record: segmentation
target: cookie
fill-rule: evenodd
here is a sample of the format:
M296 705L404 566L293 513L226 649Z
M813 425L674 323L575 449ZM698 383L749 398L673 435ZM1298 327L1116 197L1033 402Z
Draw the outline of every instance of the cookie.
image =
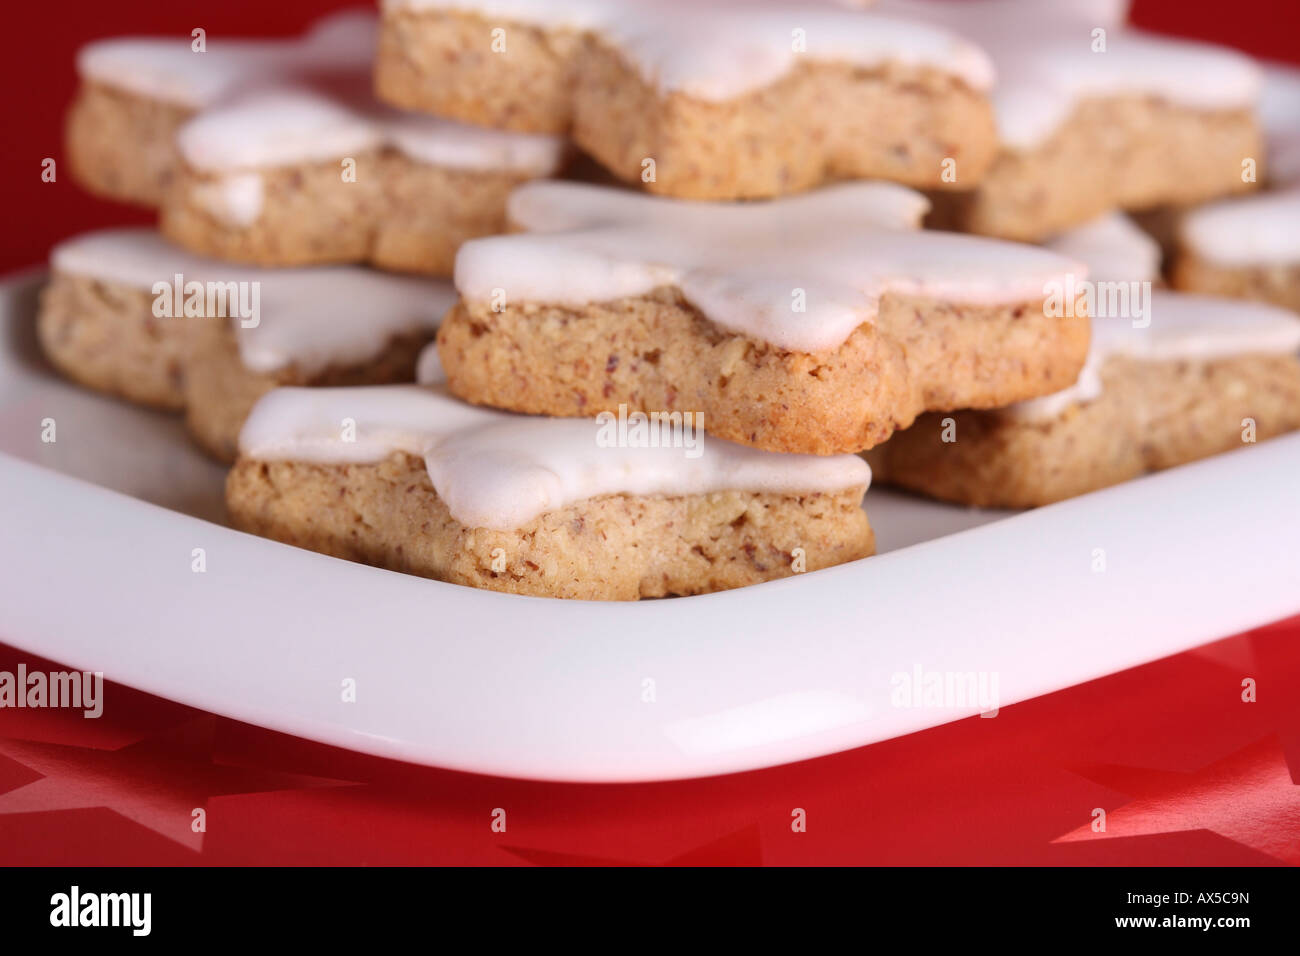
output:
M118 229L87 234L57 245L51 256L52 279L43 296L36 329L45 354L59 371L81 384L137 403L185 412L192 435L215 457L232 461L239 428L256 399L276 385L333 385L413 381L419 349L431 341L436 324L455 298L448 283L384 275L353 267L271 271L235 268L177 250L148 229Z
M1258 114L1264 140L1263 165L1254 171L1267 192L1300 185L1300 69L1265 63L1260 65L1263 78ZM1200 206L1165 205L1130 213L1143 229L1158 240L1164 253L1167 273L1177 273L1177 260L1183 251L1180 247L1180 234L1184 216ZM1222 294L1238 294L1230 290L1233 285L1260 284L1260 295L1277 282L1265 278L1263 282L1247 283L1237 279L1223 288ZM1223 208L1233 206L1233 199L1222 199L1214 203ZM1285 301L1275 296L1270 300L1282 305ZM1245 207L1263 210L1267 204ZM1202 291L1219 292L1207 285ZM1235 197L1250 200L1251 196ZM1186 286L1195 292L1196 286Z
M979 181L995 152L993 118L985 93L992 79L988 60L978 48L936 27L855 11L835 2L780 0L671 0L648 5L628 0L386 0L374 75L377 95L396 106L498 128L567 135L614 174L657 194L700 199L762 198L806 189L831 179L872 177L937 188Z
M941 499L977 506L1018 508L1048 504L1300 428L1300 317L1272 306L1155 290L1143 315L1096 315L1093 319L1093 339L1087 364L1074 385L1050 396L992 411L961 411L947 416L926 415L868 455L879 479ZM1100 283L1128 286L1134 295L1155 277L1156 245L1132 226L1111 222L1092 226L1083 237L1067 236L1058 242L1073 255L1085 257L1097 278L1097 302L1111 299ZM1116 242L1100 256L1089 254L1105 234Z
M856 456L812 457L760 452L702 435L695 421L678 419L678 430L642 428L658 445L619 440L617 423L522 417L466 405L436 388L412 385L341 389L276 389L258 402L240 435L240 456L227 481L227 506L235 527L322 553L449 582L511 593L597 600L617 600L704 593L752 584L865 557L874 551L874 537L860 503L870 480L870 468Z
M791 198L739 205L686 202L577 184L538 182L521 187L510 199L509 218L532 233L473 240L461 249L454 279L462 300L448 313L437 340L451 391L468 401L517 411L558 416L591 416L614 409L702 411L711 435L773 451L827 454L857 451L877 444L925 410L998 406L1058 390L1073 382L1087 354L1087 316L1048 316L1048 288L1083 270L1069 259L1039 248L914 228L926 205L920 196L895 184L846 184Z
M1300 313L1300 181L1294 186L1236 200L1226 200L1204 206L1183 215L1178 226L1176 259L1171 283L1181 290L1269 302Z
M106 40L85 48L78 59L83 87L69 117L68 144L74 176L91 190L110 197L161 206L162 230L171 240L201 254L262 266L368 262L392 270L448 275L457 246L468 238L501 231L506 194L523 180L555 173L565 160L565 143L555 137L486 130L427 117L401 115L371 100L368 91L376 20L363 13L332 17L300 41L220 42L200 54L182 40L142 39Z
M1167 203L1196 203L1252 189L1242 163L1263 155L1255 109L1259 91L1259 69L1245 56L1212 46L1144 34L1124 26L1125 4L1092 0L971 0L959 4L934 0L883 0L878 10L945 26L979 43L994 59L998 77L992 95L1001 150L985 178L965 193L937 194L933 225L1005 238L1038 242L1116 208L1143 209Z
M237 94L243 88L295 83L311 76L347 77L365 69L372 54L367 42L373 37L373 18L365 14L344 14L325 18L301 38L287 41L212 39L210 50L205 36L198 50L199 40L130 37L95 41L78 50L76 65L80 87L67 119L68 159L74 175L85 188L106 198L159 206L173 180L180 161L174 137L189 118Z
M1266 177L1269 190L1259 195L1216 202L1191 210L1183 210L1174 218L1172 283L1183 290L1270 302L1300 312L1300 192L1300 70L1269 65L1266 70L1260 113L1267 146Z

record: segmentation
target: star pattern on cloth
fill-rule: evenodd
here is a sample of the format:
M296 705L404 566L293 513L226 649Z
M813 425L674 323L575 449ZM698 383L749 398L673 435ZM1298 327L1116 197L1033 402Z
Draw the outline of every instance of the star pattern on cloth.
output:
M202 849L204 831L195 829L196 810L203 809L206 827L206 803L211 797L345 785L339 780L223 765L212 762L216 717L203 716L157 735L146 737L113 751L0 737L0 754L41 775L39 779L0 794L0 815L37 813L104 807L197 853Z
M1213 832L1244 846L1292 864L1300 864L1300 787L1296 784L1277 738L1269 735L1194 772L1174 772L1119 765L1099 765L1074 769L1080 776L1133 797L1131 801L1106 812L1105 832L1094 832L1090 823L1054 839L1053 844L1202 830Z
M503 846L503 850L530 863L541 866L758 866L762 863L761 841L757 824L729 834L659 862L652 862L567 853L516 846Z

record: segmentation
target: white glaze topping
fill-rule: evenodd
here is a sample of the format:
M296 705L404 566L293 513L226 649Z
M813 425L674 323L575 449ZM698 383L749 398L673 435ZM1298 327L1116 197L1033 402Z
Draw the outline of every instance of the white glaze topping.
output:
M433 117L401 114L366 97L346 96L320 87L283 85L250 91L223 104L205 111L181 127L177 141L182 156L194 169L214 173L336 159L388 146L418 162L456 169L512 172L535 177L556 172L565 156L565 142L558 136L517 133L471 126ZM357 86L368 82L368 73L355 77Z
M1230 267L1283 264L1300 265L1300 183L1287 188L1237 199L1223 200L1203 206L1186 214L1181 221L1179 235L1183 247L1214 264Z
M303 38L286 40L231 40L218 36L205 37L205 51L194 51L190 37L162 38L113 38L90 43L77 52L77 70L82 79L91 80L140 96L192 109L206 107L242 88L273 85L297 77L355 73L369 68L376 42L377 21L369 12L345 12L322 19Z
M1124 27L1126 4L1097 0L884 0L876 7L883 12L941 25L974 41L991 55L998 75L992 94L1001 143L1012 149L1031 150L1059 129L1082 99L1128 95L1151 96L1194 109L1214 110L1254 108L1259 95L1260 71L1247 56L1196 42L1159 37ZM1094 30L1105 29L1105 52L1093 52Z
M568 181L538 181L523 184L512 191L507 202L507 218L513 226L532 233L561 232L599 226L637 223L686 228L713 228L718 222L733 223L740 229L752 224L754 209L775 208L770 201L729 203L707 202L657 197L629 189L602 187ZM896 229L918 229L931 204L921 193L895 183L862 181L825 187L779 200L783 216L797 216L822 223L827 230L858 227L865 223Z
M1263 71L1264 79L1259 111L1260 121L1264 131L1268 153L1265 172L1269 182L1276 184L1289 184L1300 183L1300 68L1275 64L1266 64Z
M639 0L384 0L383 9L454 10L497 21L594 33L605 44L618 50L656 89L713 101L729 100L779 80L803 57L825 62L844 62L870 69L891 62L927 67L953 75L977 90L987 89L993 76L987 57L977 47L935 26L853 10L826 0ZM491 38L486 32L482 40L486 52ZM800 37L806 49L796 51ZM509 34L504 55L509 56Z
M817 456L765 452L707 436L697 457L688 457L680 447L606 447L598 443L600 424L594 419L557 419L519 415L468 405L433 387L412 385L353 388L280 388L265 395L254 408L240 435L240 455L251 459L343 463L377 462L398 451L423 457L434 488L456 520L469 527L516 530L541 515L587 499L608 495L695 495L727 490L778 493L832 492L869 486L871 469L855 455ZM344 420L355 423L354 440L344 440Z
M228 174L205 182L197 183L190 192L190 199L213 216L233 227L248 228L260 217L263 208L265 192L265 182L262 174L253 170Z
M416 382L423 385L439 385L446 382L446 374L442 365L436 342L432 342L423 349L418 357L416 372Z
M383 130L387 144L411 158L428 164L457 169L504 170L531 176L544 176L556 173L565 157L566 145L564 138L547 135L518 133L458 123L433 117L399 113L391 110L384 113Z
M1063 255L1086 264L1089 279L1095 281L1155 281L1159 279L1162 253L1158 243L1125 214L1113 212L1070 230L1043 245Z
M278 87L258 90L203 112L180 128L176 143L187 164L201 171L209 172L279 166L343 157L379 148L384 142L383 130L364 111L343 100L309 88Z
M246 328L238 315L231 315L242 362L252 372L269 373L293 366L308 376L338 364L360 364L378 355L395 334L434 329L456 299L449 283L437 280L388 275L356 267L270 270L239 267L194 255L167 244L151 229L129 228L87 233L56 245L50 257L53 271L151 291L158 282L173 287L176 274L183 275L183 283L257 283L259 307L256 326ZM180 316L160 321L194 321Z
M511 204L512 215L547 225L572 225L571 229L471 240L459 249L454 277L460 295L469 302L491 302L501 289L508 300L577 306L647 293L659 286L675 286L696 307L719 326L786 349L813 353L837 349L859 325L874 320L881 296L891 292L976 304L1042 301L1047 283L1086 273L1082 265L1040 248L989 239L909 228L921 206L894 188L868 183L843 185L803 196L748 203L704 203L631 196L620 189L536 182L521 189L523 198ZM552 212L571 201L569 214Z

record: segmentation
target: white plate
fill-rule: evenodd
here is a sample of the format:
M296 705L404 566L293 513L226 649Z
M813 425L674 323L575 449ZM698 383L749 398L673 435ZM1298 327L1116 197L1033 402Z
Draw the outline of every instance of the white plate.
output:
M634 604L597 604L510 596L449 585L344 562L235 532L220 523L222 471L188 446L178 421L93 395L54 379L35 353L31 333L35 278L0 285L0 641L217 714L354 750L467 771L554 780L625 781L689 777L752 769L839 751L975 714L979 703L896 707L901 675L995 675L1001 707L1300 612L1300 434L1020 515L974 512L873 489L866 505L880 536L881 556L735 592ZM57 442L39 440L44 418L56 420ZM206 573L191 571L193 548L206 550ZM343 702L343 681L356 681L356 702ZM1104 549L1105 571L1094 571L1095 549Z

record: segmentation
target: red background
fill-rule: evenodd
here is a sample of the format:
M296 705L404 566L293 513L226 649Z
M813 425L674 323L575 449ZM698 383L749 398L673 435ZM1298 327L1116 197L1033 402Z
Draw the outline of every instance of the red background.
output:
M548 785L457 774L364 757L253 728L110 684L104 718L89 721L64 710L0 710L0 863L733 863L1300 864L1300 618L1004 710L996 718L968 720L851 752L776 769L701 781L635 786ZM204 0L154 3L14 3L6 10L5 55L0 59L10 123L1 157L8 227L0 239L0 271L43 261L52 241L97 226L149 220L148 214L87 197L62 174L54 185L40 182L41 159L61 156L61 115L74 90L73 53L87 39L138 32L290 35L324 12L355 5L347 0ZM1141 26L1230 44L1273 59L1297 61L1295 0L1137 0L1133 18ZM55 668L0 644L0 670ZM494 807L507 810L507 833L493 833L489 825ZM194 807L207 813L207 832L200 838L190 827ZM1241 702L1241 681L1257 681L1258 703ZM807 833L791 832L792 809L807 811ZM1098 806L1109 813L1105 834L1088 827Z

